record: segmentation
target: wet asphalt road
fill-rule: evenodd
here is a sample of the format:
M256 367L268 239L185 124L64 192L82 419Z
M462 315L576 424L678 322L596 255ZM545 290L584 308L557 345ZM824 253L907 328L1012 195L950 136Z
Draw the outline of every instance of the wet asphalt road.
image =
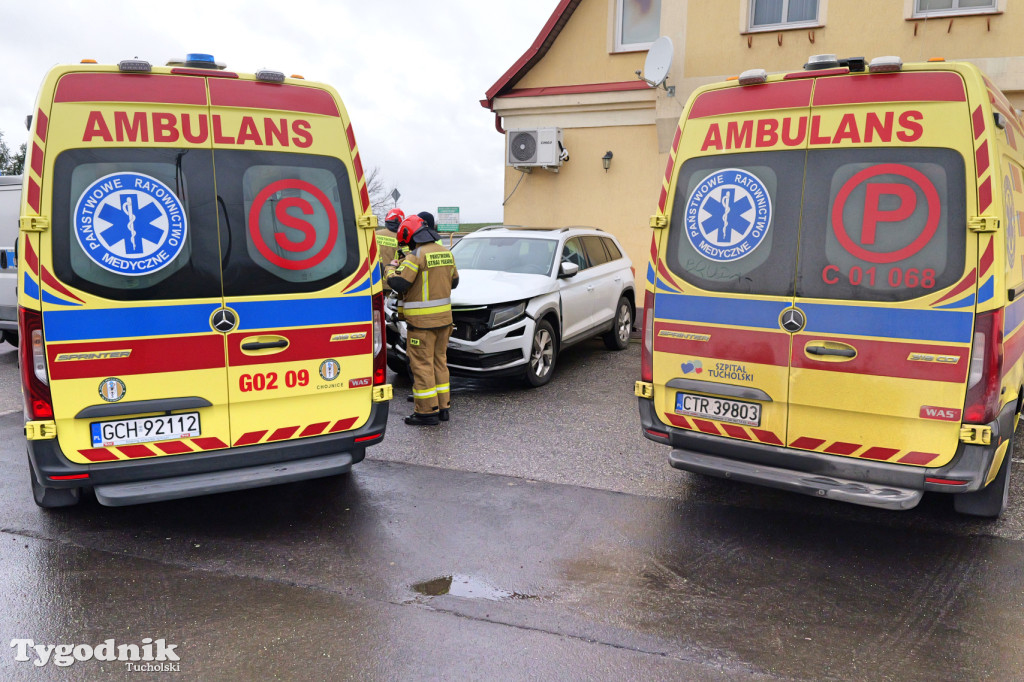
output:
M997 523L959 518L947 498L929 498L909 513L884 512L684 474L667 466L668 449L641 438L632 386L639 368L638 347L610 354L597 342L564 353L553 384L529 391L510 383L456 383L451 423L430 430L404 426L409 383L398 377L387 438L348 476L188 500L124 508L103 508L90 499L69 510L45 513L31 502L17 411L16 369L7 346L0 346L0 393L14 406L0 406L0 679L147 679L117 663L90 661L63 668L15 661L11 639L29 637L37 643L137 643L147 636L178 645L181 675L191 679L481 679L1004 680L1024 678L1024 464L1014 470L1012 506Z

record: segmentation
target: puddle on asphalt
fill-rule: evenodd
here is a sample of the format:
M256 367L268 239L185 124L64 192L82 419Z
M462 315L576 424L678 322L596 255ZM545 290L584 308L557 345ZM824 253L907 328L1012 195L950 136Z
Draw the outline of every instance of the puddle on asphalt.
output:
M414 584L412 588L418 593L428 596L434 596L449 595L458 597L496 601L501 601L513 599L532 599L537 597L500 589L476 577L472 576L455 574L450 576L445 576Z

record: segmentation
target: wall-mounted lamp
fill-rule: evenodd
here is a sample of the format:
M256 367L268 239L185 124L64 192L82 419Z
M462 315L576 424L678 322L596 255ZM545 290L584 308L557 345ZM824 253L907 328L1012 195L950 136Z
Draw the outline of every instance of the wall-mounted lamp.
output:
M607 151L602 158L603 167L606 172L609 170L610 164L613 157L612 151Z

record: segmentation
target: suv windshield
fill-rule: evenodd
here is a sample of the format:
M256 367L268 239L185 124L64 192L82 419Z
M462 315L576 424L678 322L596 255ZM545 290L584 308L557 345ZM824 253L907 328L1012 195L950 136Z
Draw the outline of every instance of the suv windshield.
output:
M527 274L539 274L546 275L551 272L558 241L549 239L513 237L464 238L451 248L459 270L485 270Z

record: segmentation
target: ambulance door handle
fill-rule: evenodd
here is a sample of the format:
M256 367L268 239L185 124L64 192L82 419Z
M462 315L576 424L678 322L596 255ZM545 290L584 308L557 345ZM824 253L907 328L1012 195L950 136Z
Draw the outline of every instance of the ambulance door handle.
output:
M243 343L240 347L244 350L258 350L280 348L286 348L289 344L286 339L281 339L275 341L257 342Z
M281 352L289 346L289 342L287 338L276 335L260 335L247 337L242 339L240 345L241 350L244 354L252 356L271 355Z
M805 347L805 352L810 355L821 356L831 356L841 358L853 359L858 354L855 348L844 343L836 342L810 342Z

